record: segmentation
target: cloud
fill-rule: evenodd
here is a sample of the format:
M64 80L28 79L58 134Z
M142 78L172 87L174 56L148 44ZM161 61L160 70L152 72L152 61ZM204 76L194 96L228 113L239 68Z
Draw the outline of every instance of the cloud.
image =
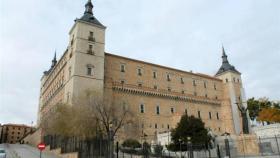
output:
M221 45L224 44L230 61L242 74L244 86L248 97L259 97L266 96L274 100L279 100L280 93L279 89L280 72L279 74L280 44L280 12L278 8L280 1L267 0L263 1L248 0L226 1L215 0L211 1L193 0L124 0L120 1L102 0L94 0L94 14L107 27L106 34L106 51L117 54L185 70L206 73L212 75L217 71L221 63ZM43 71L49 68L55 48L60 56L64 51L68 43L68 32L73 24L74 19L81 16L84 10L84 2L69 0L50 0L46 1L30 0L26 1L10 0L2 0L0 7L1 12L0 17L0 49L0 110L4 112L0 116L0 122L6 123L13 122L29 124L32 120L36 122L36 117L38 105L40 80Z

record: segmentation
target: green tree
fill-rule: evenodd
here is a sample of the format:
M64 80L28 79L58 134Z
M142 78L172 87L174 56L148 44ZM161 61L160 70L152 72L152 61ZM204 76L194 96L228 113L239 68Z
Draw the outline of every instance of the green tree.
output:
M167 147L171 150L175 151L179 151L180 149L180 143L181 145L181 150L183 151L187 150L187 146L185 145L188 143L188 139L189 137L193 145L204 145L209 143L211 138L208 134L208 130L205 128L204 124L201 119L197 118L196 118L193 116L189 116L186 114L182 116L180 121L177 125L177 127L171 131L171 133L172 143Z
M140 142L134 139L126 139L122 144L123 147L133 148L133 149L137 148L141 148L141 144L139 143Z
M260 104L258 100L255 100L254 96L253 98L248 99L247 102L248 109L250 118L251 120L255 120L258 116L258 114L260 110Z

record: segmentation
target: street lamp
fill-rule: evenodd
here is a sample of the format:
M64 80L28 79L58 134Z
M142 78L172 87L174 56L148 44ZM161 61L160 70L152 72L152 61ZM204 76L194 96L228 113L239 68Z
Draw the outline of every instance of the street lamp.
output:
M182 158L182 151L181 143L182 139L179 138L180 151L180 155L181 155L180 157Z
M189 152L189 158L193 158L192 145L191 141L191 137L187 137L187 141L188 139L187 143Z

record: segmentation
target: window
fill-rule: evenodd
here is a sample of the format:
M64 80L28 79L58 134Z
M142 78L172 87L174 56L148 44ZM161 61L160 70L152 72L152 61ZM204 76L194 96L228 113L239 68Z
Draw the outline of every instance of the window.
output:
M167 129L170 129L170 127L168 123L167 125Z
M160 113L160 107L158 106L156 106L156 114L159 115Z
M237 80L238 84L240 81L238 78Z
M88 49L87 53L93 55L94 54L93 49L93 45L89 45L89 49Z
M124 84L126 82L123 80L121 80L121 84Z
M209 114L209 119L212 119L212 115L210 111Z
M183 90L180 92L183 94L185 94L185 91Z
M125 65L122 64L121 67L121 72L125 72Z
M88 39L90 41L95 42L94 33L90 31Z
M155 129L159 128L158 127L156 123L155 125Z
M174 112L174 107L170 107L172 108L170 110L173 115Z
M19 137L16 138L19 139Z
M201 113L202 112L198 111L198 118L201 118Z
M207 88L207 84L208 83L204 82L204 88Z
M142 83L140 83L139 82L138 87L142 87Z
M219 120L219 113L217 111L216 116L217 120Z
M140 113L144 113L145 108L144 110L144 104L141 104L140 107Z
M226 83L228 83L228 79L226 77Z
M87 67L87 75L92 76L92 68L91 67Z
M194 92L194 96L197 96L197 92Z
M236 81L234 76L233 79L234 83Z
M157 78L157 74L154 70L153 72L153 78L156 79Z
M142 76L142 69L139 68L138 71L138 75L141 76Z
M215 83L214 86L214 90L217 90L216 85Z
M157 85L154 85L154 89L158 90L156 89L158 89Z
M218 96L215 96L216 101L218 98Z
M184 80L185 79L181 78L181 84L184 84Z
M171 92L171 88L169 87L168 86L168 91Z
M20 134L20 132L17 133Z
M196 82L197 81L193 80L193 86L196 86Z
M188 111L189 110L185 109L185 113L188 117Z
M208 98L208 95L206 94L205 93L205 97Z
M171 79L170 74L167 74L167 81L171 81Z
M220 132L221 130L220 126L219 128L218 128Z

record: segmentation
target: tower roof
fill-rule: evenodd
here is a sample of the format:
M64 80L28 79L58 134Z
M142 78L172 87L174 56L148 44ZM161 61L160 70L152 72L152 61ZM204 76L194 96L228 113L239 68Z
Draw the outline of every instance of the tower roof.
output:
M79 20L91 23L97 25L101 26L102 27L106 27L103 25L94 17L93 12L93 7L94 7L91 1L92 0L88 0L88 1L85 6L85 11L83 16L79 19L77 20Z
M225 72L230 71L236 73L241 74L240 72L236 70L234 66L230 64L227 58L227 57L224 47L222 47L222 64L220 68L216 74L217 75L219 75Z

